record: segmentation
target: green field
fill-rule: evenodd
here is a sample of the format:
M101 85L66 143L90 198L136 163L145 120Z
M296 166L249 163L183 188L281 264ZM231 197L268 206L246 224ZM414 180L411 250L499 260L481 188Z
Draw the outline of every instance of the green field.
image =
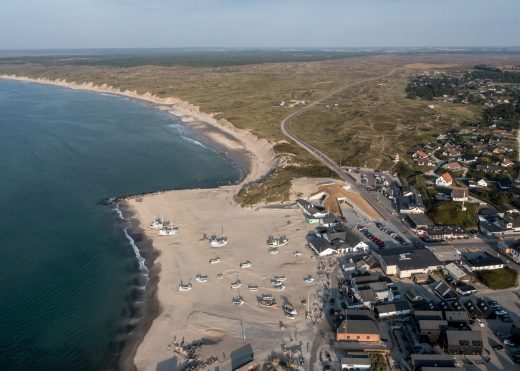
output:
M465 203L466 211L462 211L462 202L444 201L434 202L431 208L427 212L427 216L437 225L458 225L467 229L476 227L477 223L476 219L478 210L478 204L473 204Z
M508 267L504 267L506 268L495 270L477 272L476 276L479 281L486 286L492 289L505 289L510 288L516 286L517 277L518 275L517 271Z

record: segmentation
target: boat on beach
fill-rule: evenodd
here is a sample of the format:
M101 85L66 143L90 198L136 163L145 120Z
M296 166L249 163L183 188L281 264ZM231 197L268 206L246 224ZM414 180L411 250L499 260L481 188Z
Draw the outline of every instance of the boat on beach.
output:
M228 240L227 236L224 235L223 227L221 227L222 231L220 236L218 236L215 234L214 234L209 238L210 246L213 247L222 247L228 244L229 240Z
M185 283L181 282L178 287L178 290L182 292L189 291L192 289L192 284L190 283Z
M163 228L163 227L168 225L170 223L168 222L164 222L162 218L157 218L150 224L150 228L158 230Z
M219 280L224 278L224 275L222 273L218 273L220 274L217 274L217 279Z
M294 319L296 317L297 313L293 306L289 304L285 304L283 307L283 310L286 317L290 319Z
M308 275L308 276L304 278L304 282L307 284L309 284L313 282L314 282L314 278L310 275Z
M302 253L299 251L294 251L293 254L294 256L299 257L297 256L302 256Z
M207 275L197 274L195 277L195 278L197 282L202 282L200 283L206 282L208 281L208 277Z
M273 280L272 283L274 289L278 291L281 291L285 289L285 286L283 282L275 280Z
M268 251L270 255L275 255L279 253L277 252L279 252L277 247L270 247Z
M252 266L252 264L250 260L246 260L246 261L240 263L240 267L243 268L248 268Z
M279 237L275 237L271 235L269 235L267 240L267 244L272 247L280 247L284 246L288 244L288 238L284 235L283 235Z
M240 296L236 297L235 296L232 300L233 305L236 306L240 306L244 304L244 301L242 297Z
M221 261L219 257L214 257L216 258L211 258L209 261L210 264L216 264L220 262Z
M231 288L234 289L240 288L241 286L241 281L237 279L237 280L232 282L231 284Z
M178 235L179 233L179 228L176 226L163 226L159 231L159 236L171 236Z
M277 305L275 300L273 296L268 294L266 295L261 295L263 296L258 299L258 304L265 307L276 307Z
M273 281L285 282L286 280L286 276L274 276Z
M249 291L254 292L258 291L258 286L253 284L252 284L248 285L248 287Z

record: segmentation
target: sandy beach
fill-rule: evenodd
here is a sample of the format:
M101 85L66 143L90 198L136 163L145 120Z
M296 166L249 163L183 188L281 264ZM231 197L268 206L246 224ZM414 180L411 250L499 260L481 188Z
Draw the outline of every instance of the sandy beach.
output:
M128 198L119 202L126 215L133 220L133 235L143 252L151 277L143 323L131 333L127 349L123 349L119 367L130 368L132 356L137 370L177 370L188 362L174 351L174 342L188 343L202 339L211 342L199 350L200 360L212 356L218 358L218 363L226 362L231 351L247 343L252 345L256 360L263 360L269 353L282 351L282 344L303 344L311 342L314 332L311 320L305 318L306 309L313 310L312 302L319 283L317 275L317 261L305 244L305 236L310 228L306 223L300 210L295 207L262 207L243 209L232 200L243 184L259 179L277 165L270 143L259 139L248 131L237 129L225 120L216 120L209 114L201 113L197 107L177 98L159 98L152 95L120 90L106 85L78 84L60 80L35 79L4 75L0 78L60 86L66 88L114 94L145 101L176 116L203 136L221 152L240 162L244 176L239 184L210 189L176 190ZM179 235L163 237L147 226L156 218L165 215L171 217L180 229ZM289 237L289 244L279 248L277 255L269 254L267 240L269 235ZM221 226L230 242L225 247L211 248L205 236L221 232ZM260 306L256 300L263 294L273 294L278 307L270 308ZM275 291L271 282L274 276L285 276L285 290ZM282 308L284 304L292 304L298 313L295 319L285 318ZM193 284L192 290L183 293L177 289L181 282ZM196 274L208 275L208 282L196 282ZM232 300L240 295L245 303L234 307ZM231 289L231 281L241 280L241 288ZM241 269L240 262L251 260L252 267ZM317 280L310 284L304 282L304 277L311 275ZM210 264L210 259L219 256L219 264ZM249 285L258 285L258 291L249 291ZM149 327L139 346L141 334ZM217 279L219 273L224 277Z

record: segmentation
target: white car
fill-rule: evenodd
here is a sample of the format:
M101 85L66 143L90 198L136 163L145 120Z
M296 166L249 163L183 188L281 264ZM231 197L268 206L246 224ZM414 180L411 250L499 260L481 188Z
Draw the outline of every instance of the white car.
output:
M475 323L479 325L481 327L485 327L484 323L479 319L477 317L475 320Z

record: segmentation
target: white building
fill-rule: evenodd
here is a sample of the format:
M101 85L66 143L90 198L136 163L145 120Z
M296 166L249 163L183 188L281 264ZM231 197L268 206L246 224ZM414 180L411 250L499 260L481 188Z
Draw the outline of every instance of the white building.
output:
M440 187L448 187L452 185L453 181L452 175L447 172L446 172L436 179L436 185Z

